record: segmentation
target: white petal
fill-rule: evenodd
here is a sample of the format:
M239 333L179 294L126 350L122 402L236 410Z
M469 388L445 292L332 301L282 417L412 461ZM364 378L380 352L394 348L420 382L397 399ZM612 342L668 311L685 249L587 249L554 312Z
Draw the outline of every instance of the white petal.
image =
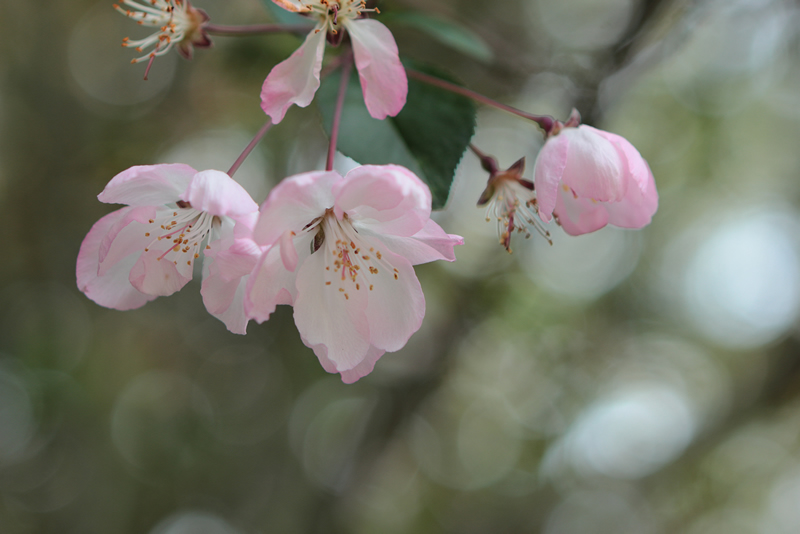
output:
M333 253L330 248L324 246L312 254L300 265L297 276L297 298L294 305L294 317L299 333L309 346L320 345L326 346L328 359L333 362L339 372L355 368L364 359L370 347L369 338L369 328L365 312L367 304L367 288L363 287L358 291L339 282L339 274L325 270L326 260L325 255ZM332 282L329 286L325 282Z

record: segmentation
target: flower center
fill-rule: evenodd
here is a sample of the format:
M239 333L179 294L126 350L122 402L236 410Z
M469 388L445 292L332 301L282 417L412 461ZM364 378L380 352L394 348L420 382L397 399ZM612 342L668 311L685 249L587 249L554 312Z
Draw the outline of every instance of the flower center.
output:
M349 299L351 291L372 291L381 278L389 277L399 280L399 272L383 258L383 254L364 240L353 226L346 213L340 221L329 208L323 216L308 226L308 230L316 229L317 233L312 246L312 253L321 253L325 255L325 285L341 294L345 299Z
M359 18L364 12L374 12L379 13L378 8L366 8L366 2L363 0L318 0L307 6L312 14L313 14L320 20L320 25L316 31L325 31L330 34L336 35L344 24L351 20Z
M515 230L519 233L524 233L526 238L531 237L531 228L541 235L551 244L550 234L538 219L536 213L537 203L535 193L525 188L516 181L516 180L499 180L496 186L496 191L487 208L486 217L487 222L493 219L497 220L497 226L500 243L511 253L510 240Z
M194 209L188 203L180 201L176 210L168 211L147 222L154 228L148 228L145 237L154 237L143 251L148 252L152 248L165 251L157 260L167 259L177 265L183 265L192 266L195 259L199 257L202 245L213 229L218 228L221 224L221 220L217 217L205 212ZM209 249L208 244L204 248Z
M122 47L132 47L138 52L142 52L151 47L155 47L152 51L130 62L135 63L166 54L174 44L183 40L196 29L198 22L187 1L183 0L147 0L149 5L144 5L132 0L122 0L122 3L133 9L127 9L115 4L114 8L121 13L136 21L139 25L157 27L158 31L141 40L131 40L127 37L123 39Z

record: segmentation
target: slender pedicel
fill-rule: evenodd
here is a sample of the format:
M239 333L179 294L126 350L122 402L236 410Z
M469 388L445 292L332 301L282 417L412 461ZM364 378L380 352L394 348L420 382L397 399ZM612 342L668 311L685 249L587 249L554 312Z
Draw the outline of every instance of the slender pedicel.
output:
M344 61L342 69L338 96L332 124L330 142L326 164L326 171L332 171L335 156L342 111L349 81L353 65L352 56L352 52L346 54L350 57Z
M270 128L273 124L269 118L247 146L228 171L228 176L232 177L237 170Z
M234 25L206 24L204 28L208 34L223 36L239 36L256 35L285 32L300 34L306 34L314 28L314 25L296 24L268 24Z
M466 97L476 101L505 111L537 123L544 131L546 135L550 133L556 123L555 118L544 115L535 115L513 107L503 104L481 94L463 87L412 69L406 68L408 76L417 80Z

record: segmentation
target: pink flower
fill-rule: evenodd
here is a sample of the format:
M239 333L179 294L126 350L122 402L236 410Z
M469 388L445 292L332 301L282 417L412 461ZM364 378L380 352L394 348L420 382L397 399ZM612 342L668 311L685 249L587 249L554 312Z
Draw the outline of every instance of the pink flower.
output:
M166 54L176 44L180 54L187 59L192 59L193 47L210 47L212 43L204 28L210 19L205 11L193 7L189 0L144 0L145 5L132 0L121 0L129 8L113 5L116 10L142 25L157 28L156 32L142 40L131 40L126 37L123 41L123 47L131 47L141 53L153 46L153 51L131 61L135 63Z
M248 316L262 322L267 320L278 304L293 304L295 321L303 342L312 348L327 372L340 373L344 382L351 383L371 372L376 361L385 351L398 351L420 327L425 311L425 299L412 265L438 260L455 261L453 246L463 243L462 237L446 234L431 218L431 195L427 186L403 166L359 166L344 177L333 171L310 172L287 178L273 190L263 205L253 234L255 242L267 247L248 283L245 304Z
M292 103L304 108L311 103L320 84L320 74L326 40L339 43L345 29L350 36L367 109L372 117L379 119L397 115L405 104L408 89L406 73L398 57L398 49L390 30L378 21L360 18L363 12L378 10L365 8L362 0L272 0L278 5L289 11L305 14L316 20L316 26L308 35L302 45L286 60L274 67L264 82L261 95L263 111L272 118L273 123L279 123Z
M262 251L249 239L257 216L258 206L241 186L221 171L209 170L199 172L184 164L133 166L114 177L98 197L99 201L128 205L101 218L91 229L81 245L76 270L78 288L92 300L103 306L120 310L134 309L159 296L169 295L181 289L192 277L195 260L205 253L212 261L207 266L201 291L208 311L223 321L231 331L244 334L247 322L243 306L244 285Z
M538 155L534 172L534 183L537 196L539 217L547 223L554 215L567 234L578 235L595 231L608 224L626 228L640 228L649 224L658 206L658 197L653 176L647 163L630 143L620 136L584 125L577 127L565 127L548 139Z

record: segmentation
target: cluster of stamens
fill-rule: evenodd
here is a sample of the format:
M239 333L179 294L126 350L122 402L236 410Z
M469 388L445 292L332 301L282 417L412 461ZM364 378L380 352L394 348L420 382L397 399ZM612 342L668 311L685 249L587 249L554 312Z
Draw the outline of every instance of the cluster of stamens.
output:
M399 280L399 271L385 260L381 251L364 243L345 212L342 220L337 219L330 208L323 216L316 219L304 229L322 237L313 241L312 253L325 253L325 285L335 289L348 301L350 297L350 291L374 291L374 277L383 271L392 273L394 280Z
M330 34L336 35L343 24L348 20L353 20L361 17L363 13L368 12L381 13L377 8L367 8L364 0L318 0L305 6L308 12L316 15L320 19L322 26L315 31L325 31Z
M157 260L166 258L177 266L185 261L187 266L192 266L195 259L199 258L201 247L213 228L221 223L220 219L208 213L193 209L187 203L179 202L179 208L171 213L171 218L169 214L147 221L151 225L158 225L159 229L155 230L149 228L144 237L154 237L143 251L148 252L156 244L160 245L161 241L168 240L171 244ZM159 250L163 250L162 246L158 246ZM205 249L211 248L206 244Z
M140 25L159 28L155 33L141 40L132 40L127 37L123 39L122 46L134 48L138 52L142 52L151 47L155 47L152 51L130 61L134 63L166 54L174 44L183 40L193 29L197 23L189 12L189 4L184 0L146 0L149 5L142 4L132 0L122 0L122 3L133 9L128 9L115 4L114 8L121 13L136 21Z
M515 231L519 234L524 234L526 239L531 237L531 228L541 235L552 245L550 234L538 218L537 213L538 208L535 193L526 189L515 180L501 180L496 186L496 191L487 208L486 221L496 220L500 242L508 252L513 252L510 245L511 237Z

